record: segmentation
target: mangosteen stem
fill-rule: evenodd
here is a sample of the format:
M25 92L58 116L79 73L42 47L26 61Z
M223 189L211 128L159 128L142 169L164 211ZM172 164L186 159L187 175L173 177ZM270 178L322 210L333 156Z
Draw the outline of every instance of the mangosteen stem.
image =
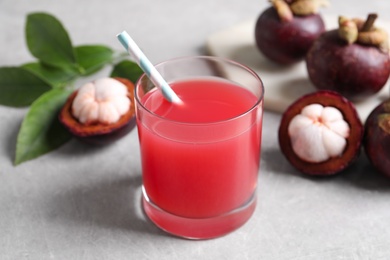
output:
M376 19L377 19L378 15L374 13L372 13L368 15L367 19L363 25L362 29L360 30L363 32L367 32L372 30L374 24Z

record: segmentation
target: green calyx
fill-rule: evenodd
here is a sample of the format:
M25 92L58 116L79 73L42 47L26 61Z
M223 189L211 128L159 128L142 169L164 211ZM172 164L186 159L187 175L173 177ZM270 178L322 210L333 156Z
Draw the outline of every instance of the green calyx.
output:
M378 117L378 126L386 133L390 135L390 99L382 104L383 109L383 113L379 114Z

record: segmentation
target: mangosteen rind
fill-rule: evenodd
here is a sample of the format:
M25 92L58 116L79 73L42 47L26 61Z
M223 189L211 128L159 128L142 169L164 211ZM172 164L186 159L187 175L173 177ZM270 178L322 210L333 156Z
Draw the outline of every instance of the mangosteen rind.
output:
M290 105L283 114L278 133L279 147L286 158L296 169L305 174L322 176L333 175L342 171L349 167L358 157L360 153L360 148L363 136L363 126L354 106L350 101L336 92L330 91L317 91L317 92L305 95ZM288 132L288 128L293 117L299 114L304 107L310 104L314 104L316 103L324 106L329 106L334 107L342 113L344 118L348 123L350 127L350 133L347 139L347 146L341 156L331 158L323 162L313 163L309 162L302 159L294 152Z
M134 92L134 84L127 79L121 78L114 78L126 86L128 90L128 98L131 100L129 109L117 122L110 124L95 123L93 124L82 124L72 113L72 104L77 94L77 90L71 94L62 108L59 114L59 120L70 133L78 139L84 142L97 145L105 145L118 140L132 130L136 124L135 115Z

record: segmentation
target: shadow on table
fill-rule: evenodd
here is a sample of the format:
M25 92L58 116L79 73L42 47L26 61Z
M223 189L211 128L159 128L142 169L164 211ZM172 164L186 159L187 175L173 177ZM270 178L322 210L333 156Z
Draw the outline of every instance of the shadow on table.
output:
M14 125L10 125L11 128L15 127L16 128L12 131L10 131L10 135L5 139L6 141L5 145L3 147L4 150L8 157L11 162L13 162L15 158L14 158L16 150L17 137L22 123L22 120L19 121L21 122L19 122Z
M140 174L139 176L128 177L115 180L109 180L90 183L85 186L79 186L69 189L67 192L58 194L51 198L49 207L51 216L63 225L82 226L91 226L95 225L101 228L126 230L134 232L145 233L156 235L167 235L151 223L143 213L141 206L141 188L142 182Z
M370 163L363 150L361 152L359 157L352 165L342 172L335 175L327 176L310 176L301 173L290 164L281 152L279 148L262 149L262 164L264 164L265 169L273 172L300 178L304 178L318 183L330 181L342 185L351 185L361 189L384 192L390 192L390 179L378 172Z
M371 164L368 159L363 150L362 150L360 155L358 159L350 167L340 174L340 176L344 181L349 183L359 188L368 190L386 192L390 192L390 179L377 171Z
M72 138L66 143L55 151L62 154L60 155L72 157L75 156L79 157L82 156L90 156L90 155L95 153L99 153L107 149L111 146L115 144L115 142L105 145L99 145L89 144L80 140L76 138Z

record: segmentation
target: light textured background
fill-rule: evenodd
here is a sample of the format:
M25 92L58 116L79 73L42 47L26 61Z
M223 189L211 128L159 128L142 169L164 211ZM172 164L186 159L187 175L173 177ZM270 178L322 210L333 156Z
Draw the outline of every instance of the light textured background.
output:
M159 230L144 217L139 206L141 178L137 134L135 130L112 146L96 149L73 140L54 152L16 167L12 165L15 150L16 136L26 110L0 106L0 259L240 259L287 259L291 260L322 259L337 260L390 259L390 181L376 173L369 164L363 154L358 163L346 172L333 178L310 178L302 176L291 167L280 153L277 142L277 130L281 115L268 112L264 116L263 149L258 194L258 206L251 220L239 230L224 237L205 241L188 241L169 236ZM106 1L0 0L0 66L19 65L32 59L25 46L24 35L25 14L36 11L46 11L58 17L69 31L74 44L106 44L116 49L122 50L114 35L125 29L130 33L154 63L178 56L204 54L204 42L210 34L257 16L268 5L266 0L229 1L219 0L171 0L167 1L147 0L126 0ZM334 15L366 16L367 12L378 12L382 19L390 19L390 2L382 0L362 1L332 1L332 6L322 13Z

